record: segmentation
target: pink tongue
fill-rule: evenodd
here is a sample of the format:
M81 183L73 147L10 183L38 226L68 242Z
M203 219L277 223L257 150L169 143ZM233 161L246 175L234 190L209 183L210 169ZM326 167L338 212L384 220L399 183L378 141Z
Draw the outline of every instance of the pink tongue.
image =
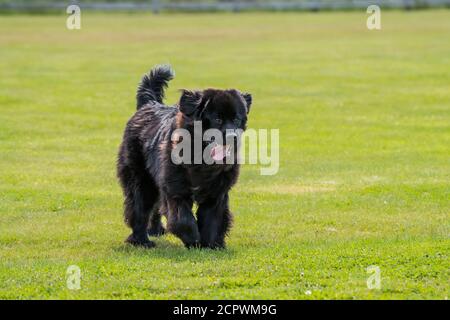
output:
M226 147L220 145L216 145L211 151L211 155L214 160L218 161L223 160L224 156L224 152Z

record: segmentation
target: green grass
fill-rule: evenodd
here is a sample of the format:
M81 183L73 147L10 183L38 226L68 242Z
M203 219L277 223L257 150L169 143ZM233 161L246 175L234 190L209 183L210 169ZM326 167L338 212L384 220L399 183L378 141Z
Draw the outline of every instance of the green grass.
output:
M103 298L175 299L179 298L342 299L445 299L449 294L450 160L450 10L406 12L389 11L382 14L382 31L367 31L365 12L338 13L179 14L154 16L149 14L83 14L81 31L66 31L65 16L0 16L0 298L60 298L64 299ZM122 242L129 232L122 220L122 194L115 177L116 154L125 123L135 110L134 92L141 75L154 64L170 61L178 74L168 90L168 102L176 102L179 88L234 87L253 93L254 102L249 121L250 128L280 128L280 170L276 176L259 176L259 166L243 166L239 184L232 190L231 205L236 217L226 251L186 250L177 238L168 235L156 240L157 248L149 250L128 247ZM81 291L71 291L66 288L66 268L75 263L82 271ZM366 267L377 264L381 270L381 290L368 290Z

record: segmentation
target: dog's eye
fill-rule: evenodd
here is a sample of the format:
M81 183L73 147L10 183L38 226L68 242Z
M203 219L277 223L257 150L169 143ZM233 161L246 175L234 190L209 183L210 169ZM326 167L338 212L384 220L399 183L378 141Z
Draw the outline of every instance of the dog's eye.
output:
M216 121L216 123L220 125L221 123L222 125L222 119L218 118L214 120Z
M234 124L237 126L239 126L241 124L241 120L237 118L233 120Z

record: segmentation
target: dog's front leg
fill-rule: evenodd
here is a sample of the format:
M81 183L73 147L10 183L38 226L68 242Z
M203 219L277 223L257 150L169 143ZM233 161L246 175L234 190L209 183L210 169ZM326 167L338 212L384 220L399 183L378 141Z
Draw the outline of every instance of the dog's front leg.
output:
M167 201L169 211L168 216L167 227L169 231L178 237L182 240L185 246L189 248L198 246L200 241L200 236L197 224L192 212L192 201L184 199L176 198L168 198Z
M230 227L232 218L228 203L229 202L228 193L217 199L211 199L200 204L197 212L198 224L201 239L200 243L202 247L216 249L225 247L225 237Z

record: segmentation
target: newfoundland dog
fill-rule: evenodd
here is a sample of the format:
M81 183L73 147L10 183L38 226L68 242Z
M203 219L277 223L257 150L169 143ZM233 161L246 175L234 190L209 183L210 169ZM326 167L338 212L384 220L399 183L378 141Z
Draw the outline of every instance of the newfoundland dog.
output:
M174 72L169 65L160 65L152 69L148 74L144 75L137 91L137 111L127 123L118 157L117 172L124 194L124 212L125 222L133 230L126 242L138 246L151 247L155 245L148 237L163 235L166 230L160 221L163 214L167 220L167 230L181 239L186 247L224 248L226 236L232 221L232 215L229 208L229 191L236 182L239 174L239 163L237 153L240 136L234 132L245 130L248 115L252 101L251 95L234 89L223 90L211 89L194 91L182 90L179 102L174 106L163 105L164 91L169 81L174 78ZM206 133L210 129L223 135L219 139L215 136L205 139ZM197 209L195 214L193 208L195 202ZM178 148L182 144L189 147Z

